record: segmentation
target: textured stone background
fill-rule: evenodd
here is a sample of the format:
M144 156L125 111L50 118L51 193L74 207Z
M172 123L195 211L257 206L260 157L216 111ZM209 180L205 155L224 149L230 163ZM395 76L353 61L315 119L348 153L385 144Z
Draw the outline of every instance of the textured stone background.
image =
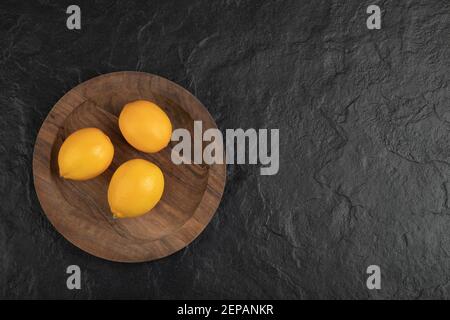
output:
M162 1L72 1L82 8L82 31L66 30L66 3L62 1L19 1L1 0L0 8L0 298L411 298L450 298L450 106L449 102L450 42L450 4L448 0L406 1L317 0L267 1L222 0ZM41 124L54 103L76 84L100 74L121 70L138 70L159 74L187 88L205 104L221 128L280 128L280 170L277 176L260 176L258 166L228 165L228 181L224 197L216 216L201 236L189 247L161 261L130 265L107 262L86 254L63 239L48 222L39 205L33 186L31 164L34 141ZM369 4L379 4L383 10L382 30L367 31L365 10ZM82 269L82 291L67 291L65 267L77 263ZM366 267L377 263L382 269L382 291L366 290Z

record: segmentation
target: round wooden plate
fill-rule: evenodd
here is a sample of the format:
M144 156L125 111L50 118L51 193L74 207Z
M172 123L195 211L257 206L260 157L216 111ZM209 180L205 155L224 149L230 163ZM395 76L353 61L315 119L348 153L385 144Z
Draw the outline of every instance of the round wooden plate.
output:
M118 116L124 104L133 100L142 99L153 101L165 110L172 122L173 129L186 128L193 134L194 120L202 120L203 130L217 127L213 119L203 105L185 89L166 79L150 74L138 72L117 72L96 77L79 85L71 90L58 101L46 118L38 134L33 155L33 171L35 188L41 205L48 218L57 230L74 245L91 254L109 260L123 262L143 262L165 257L185 247L199 235L212 218L221 200L226 178L226 168L224 164L187 164L175 165L171 160L171 149L174 143L158 153L152 154L143 153L130 146L122 136L118 127ZM148 213L140 217L125 219L113 219L107 200L107 190L110 179L116 168L124 162L134 158L147 159L155 163L162 169L165 179L165 189L161 201ZM115 147L115 152L112 164L102 175L87 181L73 181L60 178L58 172L57 154L62 143L67 136L77 130L86 127L97 127L109 136Z

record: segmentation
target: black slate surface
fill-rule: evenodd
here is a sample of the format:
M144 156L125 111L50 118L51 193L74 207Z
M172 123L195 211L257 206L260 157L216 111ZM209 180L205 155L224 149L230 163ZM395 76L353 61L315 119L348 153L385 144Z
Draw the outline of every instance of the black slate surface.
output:
M450 298L450 107L449 103L450 41L450 2L446 0L410 1L317 0L267 1L222 0L166 1L0 1L0 298L335 298ZM198 97L210 111L220 128L280 128L280 172L274 176L261 176L257 165L229 165L227 186L219 210L206 230L186 249L159 261L132 265L108 262L86 254L63 239L50 224L41 209L34 190L31 167L33 146L40 125L55 102L75 85L97 75L119 70L137 70L159 74L185 87ZM66 9L69 4L79 4L82 14L82 30L72 32L66 28ZM382 273L382 290L369 291L366 287L366 267L371 264L380 265ZM366 26L368 4L379 4L383 11L382 30L368 30ZM66 289L66 266L78 264L82 271L82 290Z

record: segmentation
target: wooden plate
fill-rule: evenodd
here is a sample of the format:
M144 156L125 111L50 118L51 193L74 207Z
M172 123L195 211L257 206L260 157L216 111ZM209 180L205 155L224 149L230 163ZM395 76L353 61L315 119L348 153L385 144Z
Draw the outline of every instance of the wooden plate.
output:
M175 165L171 160L171 150L173 143L157 154L146 154L136 150L125 141L118 127L118 116L124 104L133 100L142 99L153 101L165 110L172 122L173 129L182 128L189 129L193 138L193 120L202 120L203 129L216 128L216 124L206 109L196 98L183 88L168 80L154 75L138 72L117 72L96 77L79 85L71 90L58 101L46 118L38 134L33 155L33 171L35 188L41 205L48 218L57 230L74 245L91 254L109 260L123 262L136 262L149 261L167 256L185 247L199 235L212 218L220 202L225 184L226 168L224 164L205 165L187 164ZM134 158L147 159L155 163L162 169L165 179L165 189L161 201L148 213L138 218L120 219L112 219L107 200L107 190L110 179L116 168L124 162ZM102 130L109 136L115 147L114 159L108 170L96 178L84 182L60 179L58 172L57 155L60 147L65 138L74 131L86 127L96 127Z

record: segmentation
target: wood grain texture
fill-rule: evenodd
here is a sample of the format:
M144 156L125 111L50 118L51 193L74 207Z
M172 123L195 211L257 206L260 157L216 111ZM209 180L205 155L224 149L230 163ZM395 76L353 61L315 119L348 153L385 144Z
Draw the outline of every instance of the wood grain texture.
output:
M155 102L168 114L174 129L183 128L189 129L193 138L193 120L202 120L203 129L216 128L216 124L204 106L185 89L166 79L150 74L138 72L117 72L97 77L83 83L72 89L59 100L47 116L37 136L33 157L33 171L35 188L41 205L48 218L57 230L73 244L93 255L109 260L123 262L143 262L165 257L185 247L199 235L212 218L221 200L226 178L226 168L224 164L205 165L188 164L176 165L171 161L170 153L173 143L158 153L148 154L136 150L125 141L118 127L118 116L123 106L128 102L139 99L145 99ZM107 200L107 189L112 174L121 163L134 158L142 158L154 162L162 169L165 180L165 189L161 201L149 213L137 218L121 219L113 219ZM71 181L60 178L58 174L57 154L62 143L67 136L77 130L86 127L97 127L106 133L114 144L115 152L112 164L102 175L87 181Z

